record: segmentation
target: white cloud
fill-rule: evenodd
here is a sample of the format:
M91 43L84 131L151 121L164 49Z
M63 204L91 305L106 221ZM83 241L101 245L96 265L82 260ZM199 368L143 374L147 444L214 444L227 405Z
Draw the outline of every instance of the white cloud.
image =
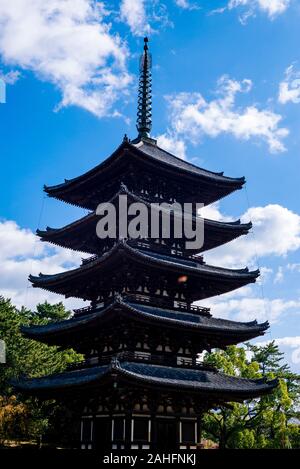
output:
M183 159L186 159L186 146L184 141L178 138L170 133L165 133L156 137L158 146L171 153Z
M293 272L300 272L300 263L290 263L287 265L287 269Z
M273 269L265 266L261 267L260 268L260 276L258 281L261 281L262 283L266 283L269 279L273 273Z
M226 7L215 10L215 12L223 12L226 10L232 10L238 8L240 8L242 12L240 19L241 23L245 24L248 18L255 15L256 11L260 11L267 14L268 17L272 20L279 15L284 13L290 5L291 1L289 0L229 0Z
M120 6L120 19L129 26L131 33L136 36L144 36L156 33L156 26L172 26L172 24L169 20L166 5L162 2L155 0L122 0Z
M225 215L221 212L219 206L219 202L215 202L215 203L209 205L202 208L200 212L203 217L213 220L220 221L233 221L233 217Z
M73 252L56 247L50 247L43 243L28 229L22 229L13 221L2 221L0 224L0 258L1 266L0 289L0 294L11 299L19 307L23 306L35 308L36 303L46 301L53 302L64 301L67 307L72 308L84 303L80 300L72 299L64 300L64 297L39 289L33 289L28 281L28 275L31 273L38 276L39 272L52 274L76 267L80 262L84 254Z
M90 0L15 0L11 2L0 0L0 54L5 64L32 71L41 79L51 82L61 91L62 99L59 106L77 105L100 117L107 115L114 115L113 106L121 95L126 92L131 79L126 68L127 49L118 36L111 33L103 3Z
M19 79L21 75L19 71L13 70L12 70L6 73L0 70L0 78L7 84L12 85L16 83Z
M223 133L233 135L236 139L247 140L253 139L265 141L268 145L271 153L286 151L283 140L289 133L288 129L279 126L282 117L268 109L259 110L255 105L240 107L236 104L236 97L237 93L247 93L252 89L252 84L251 80L245 79L241 81L237 81L224 76L218 81L217 97L207 102L200 93L192 92L194 93L183 92L167 96L171 114L170 119L172 123L173 130L179 138L186 138L196 144L204 135L214 138Z
M300 71L296 71L294 68L294 65L290 65L285 72L285 76L284 80L280 83L279 87L279 91L278 100L280 103L285 104L289 102L296 103L300 103Z
M127 23L131 30L132 34L139 36L144 36L151 33L152 29L147 21L147 19L144 0L122 0L121 4L120 9L121 20Z
M251 321L255 319L259 322L263 322L268 320L271 324L277 323L282 318L283 314L291 314L291 312L300 313L300 299L294 300L287 300L280 298L271 299L269 298L259 298L254 296L254 292L253 288L250 292L250 296L244 296L240 297L233 292L229 295L222 295L222 297L215 297L205 301L205 305L212 308L212 312L215 317L220 317L238 321ZM249 291L245 291L249 294Z
M200 6L194 3L189 1L190 0L175 0L175 4L179 7L186 10L191 10L200 9Z
M257 265L257 261L256 257L261 258L268 256L283 256L300 248L300 216L288 209L277 204L270 204L263 207L253 207L247 210L241 217L241 222L248 222L251 220L253 224L253 231L247 236L243 236L227 244L206 253L205 258L207 262L217 265L223 265L229 267L238 268L244 265L249 264L253 266ZM222 218L218 213L216 219ZM205 211L202 213L207 216Z
M277 284L282 282L284 278L283 267L281 266L280 265L275 276L274 280L274 284Z

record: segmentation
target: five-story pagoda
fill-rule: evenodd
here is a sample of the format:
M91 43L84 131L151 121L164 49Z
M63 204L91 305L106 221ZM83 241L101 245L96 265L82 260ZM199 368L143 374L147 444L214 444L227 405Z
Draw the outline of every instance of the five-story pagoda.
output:
M141 60L137 123L138 137L131 142L127 137L109 158L85 174L56 186L44 188L49 196L90 210L88 215L62 228L37 231L42 240L75 250L93 254L76 269L54 275L29 276L33 285L69 297L76 297L90 301L90 306L76 311L71 319L42 326L23 327L23 332L27 337L64 348L72 347L85 356L85 361L61 374L21 380L15 386L23 392L36 395L43 399L62 398L72 404L80 415L81 429L78 439L82 448L121 449L163 449L196 448L201 438L201 417L205 411L231 401L241 401L269 393L276 385L275 381L245 379L228 376L198 362L197 357L200 352L243 342L265 333L269 323L259 324L255 321L244 323L214 318L208 308L193 305L193 302L231 291L255 281L260 272L246 269L237 270L207 265L200 253L221 245L247 233L252 223L222 222L204 219L204 243L200 249L186 249L185 239L176 238L172 230L169 237L126 239L119 237L102 239L97 236L96 227L99 218L96 212L99 203L110 201L117 208L119 195L126 195L128 204L139 202L149 207L153 202L203 203L207 205L241 188L245 182L244 178L233 178L199 168L161 149L149 135L151 128L151 60L146 39ZM199 215L195 211L192 215L194 223Z

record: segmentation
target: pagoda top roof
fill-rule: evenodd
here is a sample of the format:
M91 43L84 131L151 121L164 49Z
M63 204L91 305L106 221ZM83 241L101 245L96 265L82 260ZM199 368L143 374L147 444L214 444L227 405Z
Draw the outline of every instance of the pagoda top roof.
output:
M133 146L144 154L148 155L150 157L159 162L161 161L166 164L194 174L200 176L211 179L215 181L220 183L239 184L243 184L245 181L245 177L234 178L226 176L225 177L223 172L215 172L208 170L204 169L193 164L181 158L177 157L173 154L159 147L155 141L152 142L146 139L141 139L137 144L130 144Z
M186 274L196 278L201 277L213 280L221 285L222 281L227 283L222 288L222 293L226 292L255 281L259 274L259 270L251 271L247 268L241 269L232 269L208 265L196 260L182 257L175 257L150 251L144 251L140 249L129 246L125 240L120 240L115 244L111 250L99 257L96 256L84 262L80 267L64 272L56 274L46 275L40 273L39 276L30 275L29 279L33 284L34 287L38 287L64 294L66 287L77 278L80 282L79 288L84 288L84 279L89 277L102 270L104 266L113 265L114 261L118 261L124 256L133 261L143 265L155 267L182 275ZM197 299L213 296L218 293L211 293Z
M271 392L278 385L278 380L268 381L264 378L258 379L250 379L228 376L220 372L203 369L194 369L164 366L145 363L140 363L128 361L120 362L116 359L112 361L110 365L99 366L56 374L39 378L16 380L12 383L18 390L32 394L38 394L51 395L67 391L73 391L106 386L110 382L118 382L131 385L153 387L160 390L169 389L178 392L196 392L198 395L202 393L209 397L216 398L217 396L232 401L257 397Z
M126 168L130 159L133 163L138 162L159 172L165 171L178 177L183 181L191 178L198 183L202 182L207 185L216 187L217 192L213 190L211 195L206 195L207 200L202 200L203 203L210 203L242 187L245 182L245 177L235 178L227 177L221 172L214 172L206 170L175 156L158 146L154 140L150 139L141 139L138 143L133 143L126 140L106 159L94 168L79 176L54 186L44 186L44 190L48 195L73 204L93 209L100 203L99 199L94 207L92 201L87 201L86 203L80 202L77 192L90 190L93 185L100 187L104 185L107 181L108 175L111 180L113 172L119 173L122 163L124 163L123 172Z
M257 321L245 322L237 322L224 319L219 319L197 314L190 312L184 312L169 308L169 309L148 305L130 302L118 295L113 302L107 306L84 315L66 320L45 325L25 326L21 328L22 332L28 337L48 343L58 344L61 343L61 338L69 334L78 332L82 334L86 331L96 330L97 327L103 328L106 323L112 324L116 318L123 317L130 320L173 328L179 328L193 332L197 332L205 334L216 334L221 333L227 336L238 336L239 340L233 343L240 342L263 334L269 326L268 322L258 324Z
M46 230L37 230L37 235L41 237L43 241L47 241L61 246L84 252L88 252L95 254L98 252L100 240L97 236L96 231L96 225L99 218L94 211L77 220L61 228L55 228L47 227ZM208 219L204 219L204 228L209 234L204 233L204 246L196 252L204 251L218 246L232 240L241 235L248 233L252 226L252 222L242 223L239 220L227 222ZM110 199L110 203L118 202L118 195L127 195L130 201L143 203L150 208L151 202L128 190L126 186L122 184L119 191ZM85 230L89 231L89 235L82 236Z

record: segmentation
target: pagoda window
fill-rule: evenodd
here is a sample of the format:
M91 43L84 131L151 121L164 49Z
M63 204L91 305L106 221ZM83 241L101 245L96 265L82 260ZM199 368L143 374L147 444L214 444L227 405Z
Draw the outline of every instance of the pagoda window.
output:
M94 436L93 440L95 449L107 449L111 447L112 435L112 423L111 419L107 416L96 416L94 423Z
M197 433L196 422L195 420L182 420L180 423L180 443L183 444L195 444L196 442Z
M135 354L136 358L146 359L146 360L150 358L151 356L151 354L147 352L138 352L136 353Z
M192 358L190 357L184 357L181 356L177 357L177 364L179 365L192 364L193 362Z
M146 443L150 442L151 422L149 418L139 417L135 417L132 421L132 441L137 442Z
M91 447L92 436L93 428L93 422L92 417L86 417L82 419L81 424L81 443L83 444L85 448Z
M123 417L115 417L113 420L112 424L112 428L113 442L123 442L125 438L125 418Z

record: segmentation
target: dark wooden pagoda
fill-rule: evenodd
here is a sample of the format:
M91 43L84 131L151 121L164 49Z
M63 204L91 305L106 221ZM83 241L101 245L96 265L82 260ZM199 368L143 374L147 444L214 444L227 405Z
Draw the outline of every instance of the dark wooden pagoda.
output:
M56 186L44 188L49 196L90 210L90 214L60 229L48 228L38 233L42 240L74 250L94 254L78 268L54 275L29 276L33 286L71 297L77 297L90 301L90 306L77 310L71 319L42 326L23 327L23 332L27 337L64 348L72 347L85 356L85 361L60 374L17 381L16 386L21 391L36 395L43 399L63 398L76 407L81 423L80 448L121 449L162 449L196 448L200 442L202 416L205 411L231 401L242 401L269 393L276 385L276 381L245 379L225 375L214 368L199 363L197 357L200 352L240 343L264 334L269 323L259 324L255 321L244 323L214 318L207 307L194 306L193 302L231 291L255 281L260 272L246 269L237 270L207 265L199 253L219 246L247 233L251 227L250 223L204 220L204 246L199 250L187 251L184 239L99 239L96 234L96 224L99 218L94 211L100 202L117 200L119 194L127 194L129 202L202 202L206 205L218 200L243 186L245 178L232 178L197 167L161 149L149 135L151 128L151 61L146 39L141 64L137 123L138 137L130 142L127 137L108 159L83 175Z

